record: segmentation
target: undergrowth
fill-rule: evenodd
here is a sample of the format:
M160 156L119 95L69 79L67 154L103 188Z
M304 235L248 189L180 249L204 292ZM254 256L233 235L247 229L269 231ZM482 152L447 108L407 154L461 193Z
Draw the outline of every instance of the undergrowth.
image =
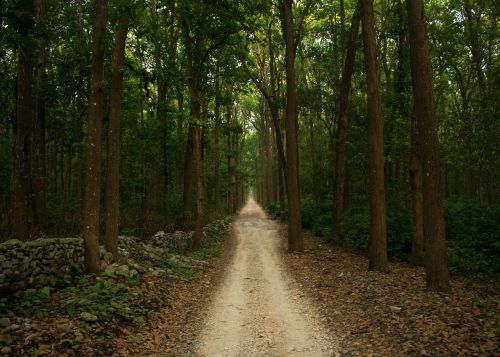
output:
M500 219L500 205L464 199L452 199L445 202L446 230L449 264L451 272L455 274L474 276L480 274L499 276L500 272ZM411 253L412 235L411 217L408 209L403 204L396 202L390 202L387 208L387 221L388 253L390 257L400 259L407 259ZM367 251L370 219L368 207L358 205L348 209L342 223L342 233L341 240L343 245L363 251ZM331 238L331 214L332 206L330 200L315 202L310 199L303 199L301 203L302 225L304 229L310 229L318 236L329 242ZM270 204L266 209L269 215L275 219L279 218L280 209L279 204Z
M116 270L96 275L91 274L79 277L67 277L62 287L44 287L40 289L29 289L15 295L0 296L0 316L7 315L11 312L19 316L42 318L54 314L72 317L87 313L94 315L100 320L117 319L121 321L133 321L144 317L156 311L166 297L152 289L150 283L159 281L149 275L131 275L129 270ZM154 276L163 276L167 279L179 278L185 281L196 281L207 261L220 253L222 241L226 238L226 234L220 233L212 233L210 238L205 237L201 249L181 255L165 252L160 261L153 262L149 261L141 262L142 267L159 272Z

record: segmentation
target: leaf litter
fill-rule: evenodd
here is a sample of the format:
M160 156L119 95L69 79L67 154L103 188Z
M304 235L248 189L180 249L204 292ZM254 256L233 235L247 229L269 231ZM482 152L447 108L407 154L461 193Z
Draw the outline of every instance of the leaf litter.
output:
M368 261L367 257L340 247L330 245L313 236L312 232L305 232L304 236L306 247L304 253L283 254L283 258L296 280L308 293L322 311L322 320L331 332L342 336L340 355L351 356L500 356L499 321L500 314L498 280L476 281L465 279L452 279L452 294L425 292L425 269L400 262L391 262L389 273L367 271Z

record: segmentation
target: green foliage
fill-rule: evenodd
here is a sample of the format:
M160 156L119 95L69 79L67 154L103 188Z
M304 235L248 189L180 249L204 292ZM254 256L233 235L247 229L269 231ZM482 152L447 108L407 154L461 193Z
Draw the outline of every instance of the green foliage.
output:
M500 263L497 258L500 254L500 205L482 203L475 200L449 200L445 206L448 252L450 268L452 272L462 274L481 273L496 274L500 273ZM387 214L387 235L388 253L391 258L406 259L411 255L412 234L411 218L407 208L400 204L393 202L388 205ZM365 206L354 206L347 211L342 224L342 243L349 247L365 251L368 247L370 220L369 209ZM302 220L304 228L313 230L315 234L329 240L330 236L331 214L331 205L325 202L318 205L312 200L305 199L302 203ZM268 206L268 212L273 212L274 205Z
M500 204L488 204L475 201L474 200L452 200L446 203L447 234L449 258L450 266L453 272L467 274L477 272L484 272L492 274L500 274L500 262L498 258L500 255Z
M28 311L32 311L37 318L42 318L48 314L49 310L46 305L50 299L52 291L52 287L44 287L40 289L29 289L25 291L22 300L15 305L10 301L6 299L0 304L0 310L12 310L16 306L23 310ZM3 304L3 309L1 306Z
M141 287L141 281L136 278L122 277L118 276L112 277L104 276L100 277L86 276L78 279L77 284L63 289L55 293L50 286L39 289L27 289L20 301L8 298L0 298L0 313L6 313L10 311L27 316L34 315L40 319L50 313L66 314L73 317L78 313L87 312L100 317L113 317L130 321L149 313L150 309L143 304L144 291Z
M271 203L266 207L266 211L271 218L274 219L279 219L281 214L281 208L279 202L274 202L276 203Z
M387 236L388 252L389 256L405 259L411 254L412 234L411 217L408 209L399 203L392 203L388 205L387 216Z
M62 290L59 309L67 314L71 316L75 315L78 311L91 313L97 316L108 317L112 316L130 321L149 312L148 308L140 303L141 298L144 294L144 290L137 288L140 284L139 279L107 279L97 280L93 277L81 278L77 286L67 288Z
M332 204L331 200L324 200L317 204L314 200L310 199L305 199L301 201L301 213L302 227L306 229L312 229L316 235L323 237L329 241L331 229L331 216Z
M220 254L222 246L221 244L226 238L226 234L222 233L214 233L202 240L202 245L200 249L193 251L189 252L187 255L188 258L199 261L208 261L212 258Z
M367 250L368 246L369 228L370 223L369 212L366 207L355 207L350 209L349 209L344 218L342 224L342 241L348 246L363 250Z

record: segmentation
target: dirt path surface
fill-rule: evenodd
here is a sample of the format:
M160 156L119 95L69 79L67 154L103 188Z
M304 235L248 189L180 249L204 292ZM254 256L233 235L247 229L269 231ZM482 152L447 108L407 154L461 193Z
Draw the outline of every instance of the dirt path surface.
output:
M212 301L197 339L196 354L203 356L328 356L335 355L336 339L327 333L319 321L319 315L313 306L284 269L282 244L278 235L279 226L267 218L262 210L251 198L234 222L235 248L226 268L226 272Z

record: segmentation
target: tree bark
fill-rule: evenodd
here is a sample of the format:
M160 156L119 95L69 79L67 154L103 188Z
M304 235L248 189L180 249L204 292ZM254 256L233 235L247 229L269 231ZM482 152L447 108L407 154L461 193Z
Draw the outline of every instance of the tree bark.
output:
M234 125L233 121L236 120L236 117L233 118L233 106L231 102L228 106L228 130L229 128L228 137L228 176L229 180L228 195L228 206L229 214L235 214L237 209L235 204L236 198L236 194L235 190L236 186L235 167L235 154Z
M411 194L412 229L413 231L412 248L410 262L416 265L424 265L424 242L423 219L422 185L422 164L419 150L417 126L417 123L414 117L412 122L411 135L411 151L409 175Z
M359 0L352 18L348 40L340 91L339 106L339 117L337 131L336 150L334 172L335 183L332 216L332 240L337 243L340 241L341 229L341 225L344 214L344 196L346 176L346 148L348 120L347 113L350 92L356 52L357 48L357 41L361 12L361 4Z
M221 93L219 80L216 80L215 112L214 144L214 200L215 210L217 214L220 213L220 197L221 193L220 178L220 149L221 145L220 141L221 133L221 106L220 99Z
M387 247L386 212L385 190L384 183L384 151L383 128L384 124L381 103L378 65L375 36L373 0L362 0L362 23L364 56L367 80L368 124L369 137L370 203L370 233L369 256L369 269L383 271L388 270Z
M166 113L167 85L164 76L164 68L162 58L162 45L165 40L161 37L157 6L156 0L151 2L151 16L153 28L154 48L154 56L156 77L156 81L158 90L156 107L157 119L161 128L162 137L162 141L161 145L162 149L162 172L161 203L166 202L166 195L168 183L168 153L167 149L168 139L168 135Z
M193 249L199 249L201 246L203 236L204 216L204 195L203 160L202 139L201 141L202 132L201 134L202 129L201 126L196 126L194 134L194 145L195 155L196 171L196 216L195 233L193 237Z
M297 111L297 96L295 72L295 46L293 22L292 7L292 0L283 0L281 4L281 17L283 36L285 41L286 85L286 119L285 123L286 141L286 185L288 201L289 218L288 227L288 247L289 251L302 251L304 247L301 226L299 172L298 143L297 136L298 132Z
M93 14L92 37L92 52L89 102L86 153L85 180L84 208L83 217L83 232L85 251L85 265L87 272L94 273L100 270L99 242L100 224L100 186L101 164L101 133L103 110L103 68L105 44L107 0L95 0Z
M188 78L188 85L191 105L190 110L191 117L194 122L190 123L190 132L191 140L188 139L188 145L191 144L190 154L192 157L190 161L194 160L195 166L196 202L196 210L195 231L192 249L200 248L203 235L204 211L203 168L202 131L202 111L201 107L202 101L202 84L201 71L202 61L199 55L200 43L192 40L189 33L185 28L186 61ZM186 163L186 167L190 166L188 175L192 175L192 164ZM188 186L192 186L192 182L188 182ZM188 207L185 205L185 214ZM189 196L191 195L190 188L189 189ZM186 152L188 154L189 147ZM186 161L188 156L186 153Z
M40 35L37 40L38 54L36 73L35 94L35 110L33 130L33 155L34 161L32 175L32 180L34 212L34 222L35 230L38 234L44 228L46 212L45 193L46 181L45 158L45 101L43 88L45 79L46 55L46 40ZM44 2L41 0L35 0L37 26L42 29L45 23L45 13Z
M125 53L125 46L128 28L128 16L124 13L118 21L117 28L115 34L115 43L112 58L110 96L108 139L108 158L107 177L106 200L106 229L105 246L107 251L112 253L116 258L117 254L120 213L119 206L119 180L120 158L120 128L122 105L123 81L123 68Z
M189 124L188 133L188 137L186 145L184 164L183 189L183 224L186 229L192 227L192 193L193 171L193 159L194 141L195 129L193 125Z
M407 0L407 11L409 23L411 67L414 102L414 115L417 125L419 151L421 155L422 165L423 226L425 239L425 260L427 289L434 291L450 291L450 286L447 259L444 210L443 203L444 199L443 192L440 154L437 127L437 119L435 113L435 102L432 83L432 75L428 41L424 16L424 5L422 0Z
M11 215L13 227L13 231L15 238L22 240L29 240L34 239L34 226L31 178L31 169L32 121L32 107L33 103L32 96L33 72L33 47L27 35L31 29L20 26L19 31L21 36L18 48L17 85L16 114L16 120L14 150L14 154L11 183L12 190ZM34 10L33 3L28 1L24 4L22 4L16 9L25 20L28 23L32 22L34 17Z

